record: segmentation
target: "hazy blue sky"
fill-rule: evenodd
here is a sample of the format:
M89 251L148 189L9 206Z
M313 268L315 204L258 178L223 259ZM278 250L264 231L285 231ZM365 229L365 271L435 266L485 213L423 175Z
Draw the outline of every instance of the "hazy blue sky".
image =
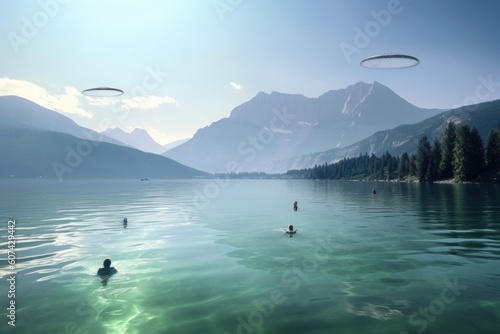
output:
M106 127L145 128L160 144L192 136L196 130L228 115L233 108L255 96L260 91L269 92L298 93L315 98L329 90L342 88L360 81L368 82L379 81L418 107L447 108L500 98L500 1L492 0L324 0L320 1L292 0L168 0L146 1L106 0L73 0L3 1L0 5L0 95L20 95L62 113L84 126L100 131ZM358 64L364 57L393 52L413 55L421 60L420 66L401 70L376 70L363 68ZM126 94L116 99L90 99L79 94L82 90L99 86L122 88Z

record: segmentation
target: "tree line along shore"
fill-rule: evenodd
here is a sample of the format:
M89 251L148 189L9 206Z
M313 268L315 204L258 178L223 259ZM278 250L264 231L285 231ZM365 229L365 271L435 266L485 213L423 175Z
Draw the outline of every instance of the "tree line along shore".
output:
M419 139L416 152L412 154L404 153L399 156L393 156L387 152L380 157L370 156L366 153L357 157L343 159L337 162L329 164L317 165L312 168L299 170L291 170L286 173L287 177L300 178L345 180L381 180L388 181L449 182L461 183L468 182L500 182L500 127L490 132L488 136L486 148L477 129L468 125L455 125L451 122L446 125L444 134L441 140L435 139L432 144L426 135Z

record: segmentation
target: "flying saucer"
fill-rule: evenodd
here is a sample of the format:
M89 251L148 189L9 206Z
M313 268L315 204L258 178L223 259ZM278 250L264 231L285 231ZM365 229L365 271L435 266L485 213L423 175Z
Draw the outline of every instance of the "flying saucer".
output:
M360 65L366 68L379 69L395 69L406 68L415 66L419 64L419 60L415 57L407 55L397 54L383 54L369 57L361 61Z
M116 88L104 87L96 87L98 88L93 88L87 89L83 91L82 92L83 95L94 97L115 97L123 94L125 93L121 90Z

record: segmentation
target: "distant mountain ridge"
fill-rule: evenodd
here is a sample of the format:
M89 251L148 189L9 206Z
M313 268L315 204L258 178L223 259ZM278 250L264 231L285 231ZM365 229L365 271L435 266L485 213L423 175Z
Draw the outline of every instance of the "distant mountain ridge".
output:
M119 128L110 128L100 133L115 139L129 146L133 147L142 151L151 153L160 154L164 153L166 149L152 138L146 130L138 128L136 128L131 132L129 133Z
M198 130L191 140L164 153L164 155L189 166L211 172L227 172L227 165L237 163L240 171L267 171L274 162L295 156L350 145L378 131L391 128L403 124L410 124L423 120L440 112L438 109L422 109L411 104L377 81L372 84L359 82L346 88L327 92L317 98L310 98L297 94L286 94L274 92L270 94L260 92L252 99L233 109L229 116L213 123L209 126Z
M0 96L0 178L56 178L60 180L68 178L179 178L207 177L206 173L190 168L163 156L155 154L142 152L108 136L80 126L67 117L23 98L15 96Z
M99 133L93 130L79 126L78 124L69 118L59 113L46 108L24 98L16 96L0 96L0 129L13 128L30 129L66 133L79 138L95 140L121 145L125 144L115 139Z
M44 131L29 129L11 129L0 130L0 178L38 178L57 179L61 181L68 179L102 178L111 179L164 179L205 177L209 175L201 171L190 168L163 156L144 152L128 147L108 143L85 140L60 132Z
M164 149L164 153L165 152L184 143L190 139L191 138L184 138L186 139L182 139L171 142L163 145Z
M194 137L164 153L169 159L159 156L159 160L151 157L156 155L138 151L115 139L80 126L65 116L40 106L28 100L13 96L0 96L0 177L27 175L23 177L54 177L54 171L46 168L53 162L66 160L69 146L74 150L82 144L82 139L89 142L100 141L84 163L66 176L72 177L148 177L155 178L185 177L207 176L202 170L212 172L264 171L270 173L283 173L291 169L303 169L366 153L380 155L387 151L394 155L414 152L419 139L424 135L432 140L441 136L447 123L468 124L477 128L485 141L490 130L500 126L500 100L440 112L436 109L421 109L410 104L383 85L374 82L373 84L358 83L342 90L328 92L317 98L309 98L299 95L276 93L259 93L251 100L233 109L229 116L197 131ZM185 168L190 172L170 173L172 160L179 161L179 171ZM188 164L174 156L187 154L190 160ZM368 130L378 127L384 128L368 136ZM353 141L358 137L362 138L344 147L338 143ZM414 118L424 118L420 121L411 123ZM141 130L137 130L138 135L148 134ZM99 176L99 169L106 172ZM165 166L165 172L157 166ZM324 146L332 148L321 151ZM395 124L392 128L386 128L390 124Z
M343 148L337 148L330 150L292 157L274 163L266 170L271 173L283 173L292 169L304 169L327 163L333 163L344 158L354 157L364 154L380 156L386 152L396 156L405 153L411 154L415 152L420 138L425 135L432 141L437 138L441 139L447 123L452 122L456 124L467 124L478 129L485 146L489 132L500 127L500 100L497 100L458 108L446 111L417 123L408 125L401 125L389 130L380 131L358 142Z

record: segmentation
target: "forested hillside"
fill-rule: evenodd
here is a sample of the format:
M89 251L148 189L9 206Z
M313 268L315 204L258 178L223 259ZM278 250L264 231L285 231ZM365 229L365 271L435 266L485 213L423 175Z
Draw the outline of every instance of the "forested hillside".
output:
M353 158L345 158L337 163L320 165L309 169L297 170L291 170L286 174L291 177L300 177L318 179L352 180L358 179L399 180L417 180L421 182L431 182L452 179L456 182L477 181L491 181L498 182L500 178L500 128L490 132L485 146L477 129L468 125L455 125L451 121L447 126L442 140L435 140L432 144L426 136L420 138L416 153L411 154L405 153L399 156L393 156L387 152L380 157L366 154Z

